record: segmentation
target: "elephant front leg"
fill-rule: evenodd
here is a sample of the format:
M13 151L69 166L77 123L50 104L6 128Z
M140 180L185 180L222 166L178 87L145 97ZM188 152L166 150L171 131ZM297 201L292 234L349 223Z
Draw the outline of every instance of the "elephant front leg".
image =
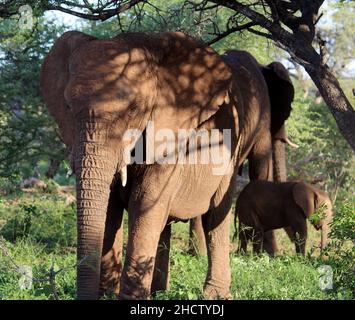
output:
M100 288L99 292L100 296L109 293L119 294L119 285L122 268L123 235L123 212L124 208L122 202L121 202L119 193L117 189L113 189L110 194L109 202L106 219L102 256L101 260L100 277Z
M297 211L291 210L288 211L289 216L290 216L289 220L291 221L289 226L285 228L284 228L287 233L289 237L295 244L296 253L299 254L305 255L306 243L308 231L307 228L307 222L301 211L297 208Z
M156 257L153 278L151 289L151 293L155 293L155 292L169 289L169 280L170 276L169 259L170 248L171 228L171 224L167 224L162 232L160 236Z
M216 299L220 298L225 299L231 299L232 297L230 292L231 274L229 257L230 243L229 235L230 229L230 216L231 212L229 209L228 213L222 216L211 210L202 216L203 226L205 232L208 258L208 271L204 288L204 297L207 299Z
M299 226L297 230L293 227L285 227L284 229L286 232L289 238L295 245L295 250L297 254L301 254L305 255L305 251L306 237L307 237L305 232L306 230L302 227L300 228Z
M166 223L167 207L163 206L161 201L155 201L135 200L130 203L129 208L129 237L126 252L126 256L120 284L120 288L119 299L148 299L150 295L156 255L159 240L162 230Z
M305 221L304 225L302 225L295 227L296 232L295 235L295 239L296 253L305 256L306 245L307 237L307 226Z
M295 230L291 227L287 226L289 227L284 227L284 231L288 234L287 235L292 243L295 243L296 241L296 235Z

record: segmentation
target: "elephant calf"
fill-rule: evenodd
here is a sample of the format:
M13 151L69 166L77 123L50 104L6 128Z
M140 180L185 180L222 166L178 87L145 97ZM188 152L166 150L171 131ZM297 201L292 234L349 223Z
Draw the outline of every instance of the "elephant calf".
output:
M316 230L321 230L321 250L325 246L329 229L329 224L333 215L331 202L328 195L324 192L310 185L303 182L285 182L279 183L257 180L249 183L240 194L236 203L236 216L239 220L239 232L240 250L246 252L248 239L253 241L254 252L258 252L262 249L272 255L274 254L271 244L266 240L262 241L264 232L275 229L281 228L285 228L291 240L295 242L296 252L305 255L305 248L307 236L307 226L306 219L309 218Z

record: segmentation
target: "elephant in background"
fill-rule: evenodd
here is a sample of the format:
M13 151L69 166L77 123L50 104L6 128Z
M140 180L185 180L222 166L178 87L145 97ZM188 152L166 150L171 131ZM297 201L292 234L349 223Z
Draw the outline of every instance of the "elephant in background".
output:
M285 182L287 177L286 168L285 144L293 148L299 147L288 139L284 121L290 116L291 108L291 104L294 98L294 88L288 71L280 62L273 62L266 66L258 65L263 75L267 85L271 108L271 124L269 128L272 141L271 150L272 153L273 179L268 175L268 179L277 182ZM189 244L189 252L194 255L198 253L202 254L206 254L206 248L201 219L202 218L198 217L190 221ZM270 251L277 252L277 245L273 231L269 231L264 234L264 245ZM251 181L258 179L264 179L266 175L262 172L257 172L253 167L249 167L249 177ZM233 54L226 52L226 62L228 65L228 59L238 61L239 55L243 53L239 51L232 51ZM262 136L258 136L259 140L266 139ZM240 176L242 171L242 165L239 170ZM267 103L264 108L268 108ZM264 133L267 131L265 127Z
M247 247L247 242L253 240L254 252L259 253L263 248L263 233L275 229L287 227L288 234L290 238L295 244L296 252L305 255L305 251L307 236L307 218L311 221L316 230L321 230L321 250L324 248L327 242L329 231L329 225L333 216L332 205L327 193L303 182L289 182L277 183L257 180L249 183L243 190L239 196L236 203L236 212L235 219L238 215L239 225L239 232L240 250L246 253ZM316 216L315 212L320 210L325 205L324 212ZM268 248L267 248L264 249L270 254L276 253Z
M222 59L213 49L181 33L125 33L111 39L100 39L75 31L64 33L56 42L45 59L41 71L40 80L42 94L51 114L58 124L63 141L71 151L71 162L76 175L78 240L77 247L77 298L82 299L97 299L100 294L112 286L122 299L146 299L152 290L164 289L168 282L170 222L201 216L207 244L208 258L208 270L204 287L204 296L210 298L230 298L229 234L231 205L237 169L248 156L251 176L269 180L272 176L272 161L268 88L256 60L246 52L229 52ZM213 174L212 163L185 164L156 162L129 165L125 151L133 149L139 138L127 142L124 138L127 130L134 129L144 133L150 121L154 121L155 130L167 128L175 133L180 129L216 130L220 133L227 128L231 133L229 144L223 140L217 145L231 154L223 175ZM129 234L125 262L122 269L122 216L124 208L128 209ZM199 157L206 146L198 144L196 153ZM152 145L155 150L162 146L158 143ZM212 153L212 146L207 146L207 152ZM156 278L164 279L155 283Z

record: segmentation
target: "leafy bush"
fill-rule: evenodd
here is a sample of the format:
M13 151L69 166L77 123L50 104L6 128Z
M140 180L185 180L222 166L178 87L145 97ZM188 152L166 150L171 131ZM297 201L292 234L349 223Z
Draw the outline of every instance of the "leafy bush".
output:
M293 104L293 110L290 118L287 122L287 129L290 137L295 143L299 145L299 149L293 149L287 148L287 160L288 176L289 180L294 179L302 180L316 185L328 193L334 203L341 202L349 198L355 176L354 165L354 158L352 150L341 135L333 118L324 103L317 104L310 98L306 98L300 97L300 90L296 89L297 95Z
M56 249L49 252L45 246L24 238L20 239L15 244L5 241L0 238L0 249L5 244L9 255L12 260L5 256L3 250L0 250L0 300L44 300L53 299L53 289L47 279L52 265L55 272L58 272L55 278L56 289L60 299L75 299L76 285L75 276L76 270L75 266L76 262L76 255L74 251L64 253ZM20 288L21 275L14 264L15 262L18 267L28 267L32 272L33 280L30 288L24 289Z
M355 291L355 213L355 202L350 203L344 203L337 209L331 225L331 232L330 234L331 240L326 250L325 255L327 260L327 264L331 266L333 270L333 276L334 288L340 298L353 298Z
M76 242L76 222L75 205L66 205L64 200L56 196L50 196L42 194L41 197L31 198L26 198L16 201L4 202L0 203L0 220L6 221L0 231L0 234L6 239L13 242L20 238L29 238L37 242L43 243L49 248L74 246Z
M0 196L6 196L12 194L17 194L21 193L21 190L19 188L20 183L21 181L21 177L18 175L13 175L11 179L3 177L0 177Z

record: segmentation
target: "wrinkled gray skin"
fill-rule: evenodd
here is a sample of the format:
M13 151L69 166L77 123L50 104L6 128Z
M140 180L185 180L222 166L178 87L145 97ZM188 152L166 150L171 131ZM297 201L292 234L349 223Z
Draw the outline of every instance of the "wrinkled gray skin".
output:
M273 174L273 180L269 175L268 179L277 182L285 182L287 177L285 147L286 143L293 148L298 147L288 139L284 122L289 117L291 110L291 105L294 95L294 91L291 79L287 70L281 63L274 62L266 66L259 65L261 71L268 87L268 92L271 108L271 120L270 133L272 140L271 150L272 154ZM201 220L202 218L198 217L190 221L189 252L194 255L206 253L206 247ZM276 240L273 231L264 232L264 250L271 254L278 251ZM251 181L266 178L263 172L255 174L254 168L250 168L249 177ZM234 55L232 59L239 59L238 55ZM266 139L262 136L259 136L259 139ZM266 127L263 132L267 132ZM289 230L285 230L289 235ZM267 104L264 108L268 108Z
M181 33L126 33L111 39L98 39L75 31L66 33L58 39L44 61L41 72L41 91L50 112L57 121L63 140L71 151L73 168L77 178L77 216L78 240L77 295L79 299L96 299L107 290L118 292L121 299L143 299L149 297L151 291L166 288L168 281L168 258L171 220L185 220L203 215L202 222L205 233L208 255L208 270L204 287L205 298L229 298L231 277L229 263L229 237L230 213L236 170L248 155L252 175L270 179L272 172L271 136L269 132L263 132L270 122L269 102L267 85L255 59L245 52L229 52L223 59L210 48ZM211 164L182 165L170 164L133 165L128 168L127 185L123 187L117 179L126 180L126 161L123 156L128 143L123 138L127 129L145 130L149 120L153 120L155 129L168 128L176 133L178 129L231 129L231 146L221 145L231 150L231 158L225 175L213 175ZM122 270L122 216L124 207L128 209L129 221L125 262ZM231 58L239 54L238 62Z

